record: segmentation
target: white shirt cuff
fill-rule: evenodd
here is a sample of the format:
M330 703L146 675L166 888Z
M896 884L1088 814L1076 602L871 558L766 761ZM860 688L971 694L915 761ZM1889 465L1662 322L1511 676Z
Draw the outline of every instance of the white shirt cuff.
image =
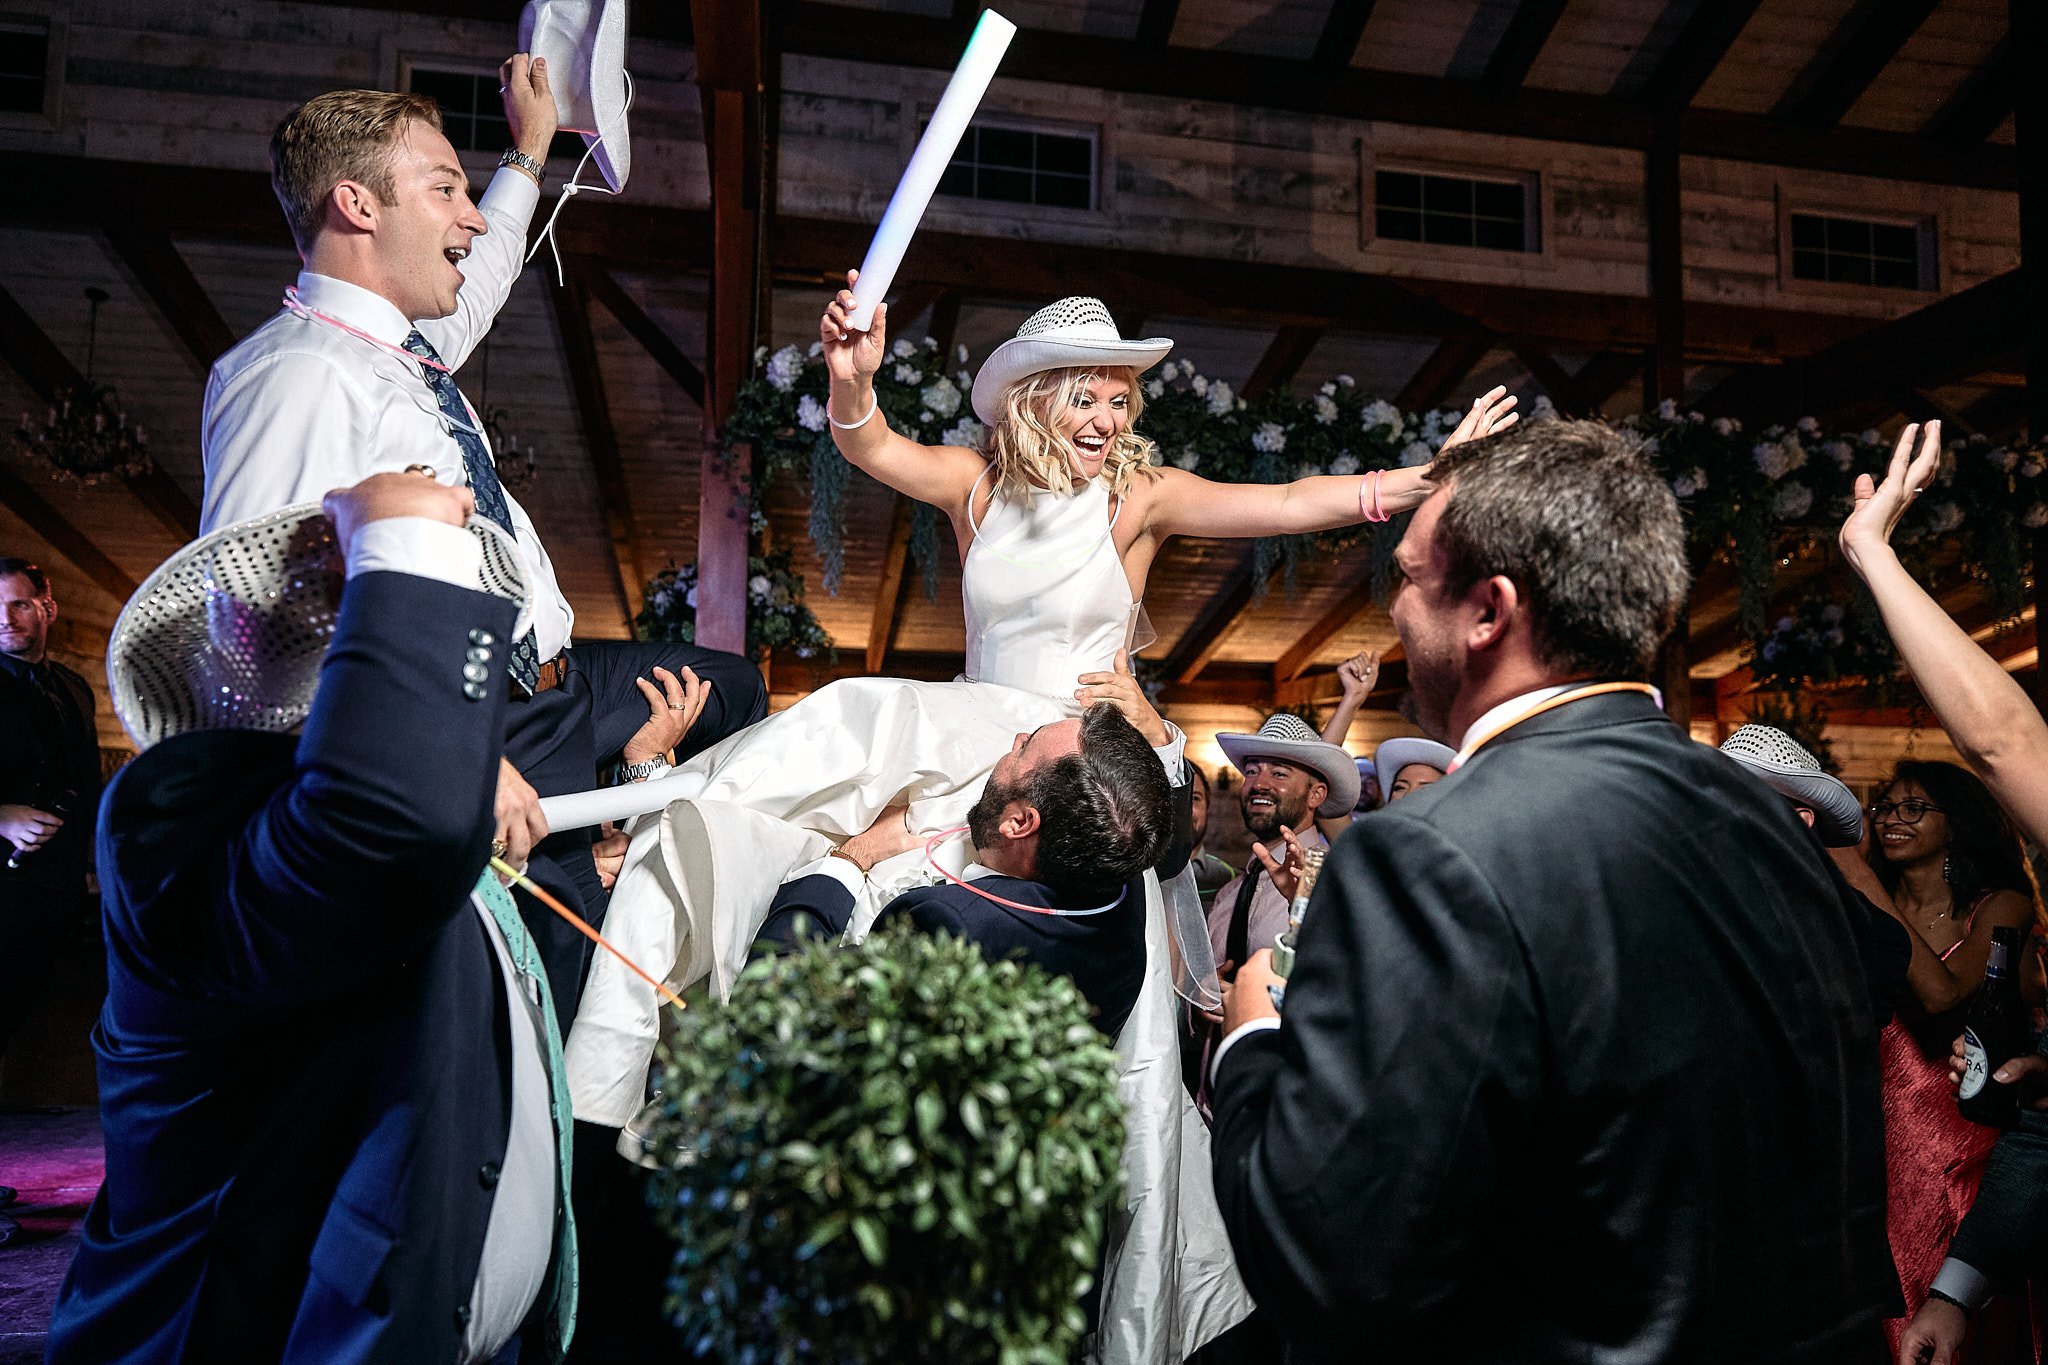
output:
M348 578L376 570L404 573L478 591L482 590L482 547L474 535L466 529L425 517L401 516L367 522L356 530L345 556Z
M1980 1307L1989 1295L1991 1287L1987 1278L1973 1266L1952 1257L1946 1259L1930 1287L1963 1303L1973 1312Z
M1185 771L1184 756L1186 735L1170 721L1165 721L1170 737L1167 744L1155 747L1154 751L1164 766L1171 787L1177 788L1186 784L1188 779Z
M811 875L826 875L839 883L858 901L867 880L859 867L847 858L834 855L826 855L791 872L785 880L785 884Z
M508 166L502 166L497 170L478 205L480 212L504 217L518 224L522 229L529 223L540 198L540 188L531 177L524 172Z
M1212 1060L1209 1075L1210 1082L1213 1087L1222 1060L1233 1045L1243 1038L1255 1032L1279 1029L1281 1021L1278 1017L1263 1016L1246 1021L1222 1039Z

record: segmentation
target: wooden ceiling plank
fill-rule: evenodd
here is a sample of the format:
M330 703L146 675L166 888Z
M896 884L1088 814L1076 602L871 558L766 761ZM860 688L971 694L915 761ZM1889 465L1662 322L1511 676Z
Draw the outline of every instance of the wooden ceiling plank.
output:
M1728 53L1761 4L1761 0L1703 0L1692 13L1646 83L1643 96L1649 105L1668 112L1687 109Z
M1919 131L1924 138L1961 146L1983 144L2013 111L2017 62L2015 44L2008 34Z
M1162 673L1174 683L1184 685L1195 680L1209 664L1255 595L1254 552L1246 546L1240 565L1223 587L1206 603L1184 632L1162 664Z
M1546 349L1526 342L1517 342L1513 347L1516 355L1562 413L1573 416L1587 415L1595 407L1576 380Z
M1323 328L1286 326L1278 330L1240 392L1247 401L1255 401L1272 393L1285 390L1322 338Z
M1562 16L1569 0L1521 0L1489 59L1481 77L1481 84L1495 91L1511 91L1522 85Z
M1326 643L1346 629L1360 616L1372 609L1375 604L1371 575L1367 572L1283 653L1273 667L1273 677L1276 685L1291 681L1304 673Z
M98 548L90 538L11 469L0 465L0 503L13 512L113 600L125 604L140 586Z
M1349 67L1371 17L1376 0L1331 0L1331 6L1309 64L1322 72L1340 71Z
M911 500L898 493L893 493L889 538L884 552L882 569L877 587L865 654L866 668L870 675L881 673L893 642L907 585L906 574L912 511Z
M1794 81L1773 111L1773 117L1811 128L1828 129L1841 121L1934 10L1937 0L1862 0L1842 20L1831 37Z
M85 377L41 329L10 293L0 286L0 357L46 402L54 402L59 391L83 392L87 386ZM121 483L181 544L197 535L200 511L183 488L154 462L146 472Z
M587 271L586 280L593 297L609 311L641 345L654 360L701 409L705 401L705 382L703 374L661 326L624 290L610 270L593 264Z
M178 338L202 375L208 373L216 360L236 344L236 336L168 234L133 220L110 217L102 228L103 234L155 305L166 324Z
M588 268L579 262L564 287L547 291L552 304L582 433L595 475L603 515L612 549L612 568L620 607L629 631L640 609L646 564L631 511L630 493L589 316L591 293L587 280Z
M1442 405L1493 346L1493 338L1473 335L1456 335L1445 338L1424 362L1397 397L1396 405L1407 411L1426 411Z
M1144 0L1133 39L1140 45L1161 50L1168 46L1178 13L1180 0Z

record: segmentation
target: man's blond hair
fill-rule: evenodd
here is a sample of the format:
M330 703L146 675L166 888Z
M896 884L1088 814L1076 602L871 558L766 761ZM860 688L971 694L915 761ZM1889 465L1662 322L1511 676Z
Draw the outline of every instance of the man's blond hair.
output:
M437 130L442 127L440 110L434 99L420 94L353 89L320 94L292 111L276 128L270 150L272 184L302 256L309 252L324 221L327 200L336 185L346 179L364 184L384 205L394 202L393 155L409 124L417 121Z

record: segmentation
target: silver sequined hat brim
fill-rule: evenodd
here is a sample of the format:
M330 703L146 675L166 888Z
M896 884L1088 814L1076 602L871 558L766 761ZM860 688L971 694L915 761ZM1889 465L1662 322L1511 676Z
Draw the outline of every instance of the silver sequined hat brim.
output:
M1854 846L1862 837L1863 815L1859 802L1847 786L1824 771L1815 757L1784 732L1774 727L1754 723L1741 726L1721 744L1720 751L1749 769L1780 794L1815 811L1817 833L1828 847Z
M117 718L140 750L177 734L204 729L235 729L287 733L305 721L336 622L346 573L341 548L319 504L300 504L217 530L182 547L154 571L125 606L112 631L107 660L110 693ZM467 526L483 548L477 589L519 604L513 639L530 627L531 610L525 572L514 542L501 528L479 517Z

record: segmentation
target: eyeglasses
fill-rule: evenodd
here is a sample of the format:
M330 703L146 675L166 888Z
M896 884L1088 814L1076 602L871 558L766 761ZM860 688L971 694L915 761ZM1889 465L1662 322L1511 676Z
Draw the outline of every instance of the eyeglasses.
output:
M1882 801L1874 804L1868 809L1873 823L1891 819L1908 826L1917 825L1928 812L1942 812L1943 808L1921 799L1909 799L1902 801Z

